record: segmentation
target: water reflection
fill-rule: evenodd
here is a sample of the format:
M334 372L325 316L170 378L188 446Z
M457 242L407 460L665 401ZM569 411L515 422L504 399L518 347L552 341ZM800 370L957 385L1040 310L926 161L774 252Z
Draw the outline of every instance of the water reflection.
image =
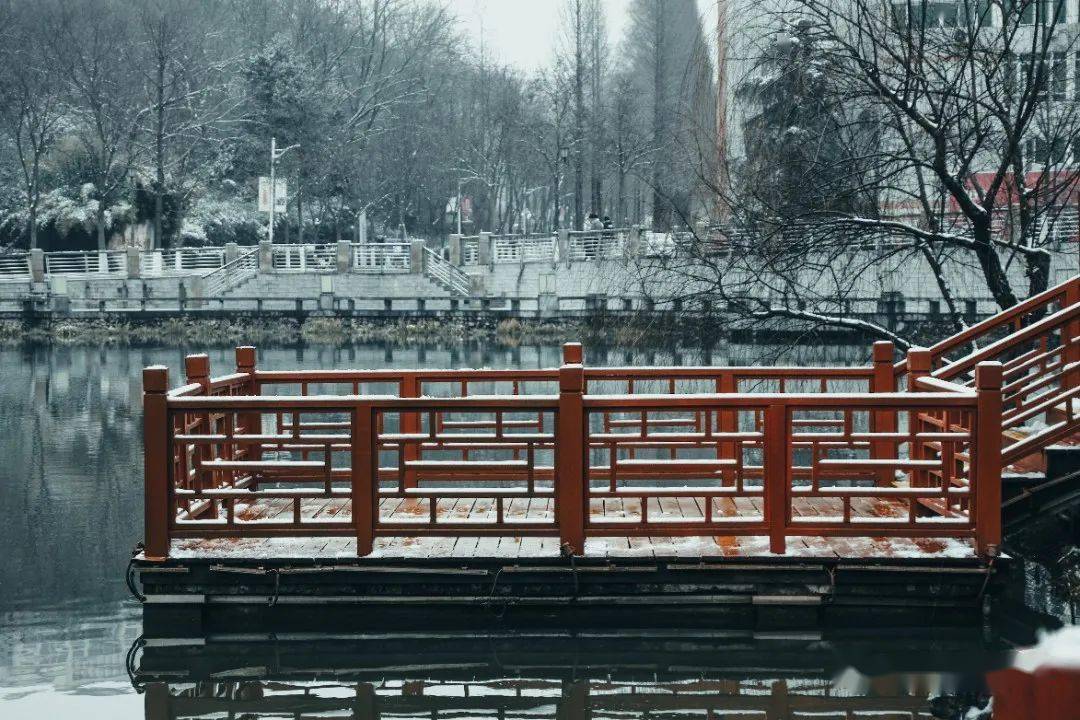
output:
M931 718L931 710L984 701L986 694L977 664L1001 658L975 636L895 637L900 654L883 644L880 637L843 639L817 635L766 638L736 634L652 634L648 636L550 633L539 635L373 637L332 642L214 643L201 648L147 648L134 675L146 692L147 718L245 717L318 717L673 718ZM940 672L942 662L973 669L970 673ZM882 673L881 666L899 668Z

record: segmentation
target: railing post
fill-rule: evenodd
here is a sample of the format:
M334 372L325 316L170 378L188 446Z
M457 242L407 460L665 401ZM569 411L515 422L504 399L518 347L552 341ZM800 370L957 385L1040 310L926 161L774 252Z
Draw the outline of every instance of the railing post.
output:
M346 241L341 240L336 242L336 271L339 273L347 273L351 269L353 257L352 245Z
M734 433L738 431L738 425L737 410L733 409L718 410L717 431L721 433ZM716 380L716 392L722 394L733 394L737 392L737 383L735 375L730 371L722 370ZM736 458L738 453L742 452L741 442L733 441L724 441L719 444L719 458L731 460ZM725 482L735 483L735 470L725 469L721 472Z
M258 246L258 269L260 273L268 273L273 272L273 258L274 248L273 244L266 240L260 240Z
M491 264L493 261L492 233L488 231L483 231L479 233L478 246L478 264L482 266Z
M907 355L908 373L908 392L919 392L918 379L930 375L932 360L931 350L924 348L910 348ZM929 474L924 470L912 469L911 474L911 486L916 487L926 487L930 485ZM909 435L913 435L923 429L917 409L911 409L908 414L908 422L913 428ZM925 459L926 450L925 446L918 442L913 442L909 450L910 459L914 460Z
M1063 382L1065 388L1073 388L1080 384L1080 319L1069 321L1063 326L1061 341L1064 347L1062 361L1067 365L1074 364L1074 369L1066 373ZM1080 303L1080 278L1075 278L1066 286L1065 299L1065 307L1071 307Z
M373 415L373 407L369 404L358 404L352 409L351 426L351 514L357 545L357 556L367 556L373 551L375 517L378 510L378 483L374 449L375 445Z
M196 383L202 386L201 395L209 395L210 381L210 367L208 355L204 354L193 354L185 357L185 372L187 384ZM197 445L193 451L193 464L195 468L196 488L201 489L203 481L201 466L202 462L207 458L208 448L204 445ZM215 429L211 420L212 414L208 411L199 417L196 432L213 433ZM208 507L208 512L211 517L217 517L217 502L211 502Z
M187 383L199 383L203 387L202 393L208 395L210 370L209 359L207 354L204 353L200 354L192 354L185 357L185 374Z
M256 347L250 346L237 346L235 352L237 373L245 373L248 377L247 388L247 395L258 396L261 390L255 374L257 357ZM262 414L256 411L241 414L239 420L245 434L262 434ZM253 460L261 459L261 444L244 445L246 452L246 459ZM236 432L241 432L240 428L236 428Z
M458 234L451 234L448 239L449 261L452 265L459 267L463 264L462 257L462 235Z
M47 266L44 251L39 248L34 248L29 250L28 256L29 258L29 268L31 276L32 283L41 283L45 282L47 273Z
M1002 501L1001 475L1002 425L1002 366L1000 362L984 362L977 365L975 373L975 382L977 402L972 443L973 461L970 471L971 479L974 483L976 552L982 556L997 556L1002 537L1001 505Z
M421 239L410 240L409 249L410 273L423 275L425 271L425 259L424 255L425 241Z
M770 404L766 410L764 436L763 488L765 504L765 518L769 530L770 552L774 554L786 554L787 505L789 478L789 465L791 442L788 419L788 407L782 402Z
M577 343L568 343L563 346L564 362L559 371L559 397L555 444L556 448L556 462L555 505L560 537L560 545L564 554L581 555L584 551L585 529L585 487L586 479L585 464L588 450L587 435L583 403L584 377L581 345Z
M888 341L880 341L873 344L873 371L871 392L876 393L891 393L896 391L896 379L893 371L894 353L894 344ZM872 433L895 433L897 428L897 419L894 411L878 409L872 415ZM891 440L876 440L871 443L871 457L875 459L887 459L896 457L896 443ZM879 471L878 486L882 487L891 485L895 479L895 471L885 467Z
M141 266L142 252L137 248L127 248L124 256L125 264L125 277L129 279L136 279L140 278L141 272Z
M401 398L415 398L420 397L420 382L418 376L414 373L406 373L401 383ZM400 416L401 424L401 432L405 434L414 434L420 432L421 419L419 412L402 412ZM406 442L403 447L403 453L402 460L407 464L420 459L420 444L413 442ZM406 488L413 488L417 487L416 471L407 467L404 472L404 483Z
M143 376L144 493L144 552L147 560L165 560L169 553L169 520L171 497L169 463L169 434L167 405L168 369L162 365L144 368Z

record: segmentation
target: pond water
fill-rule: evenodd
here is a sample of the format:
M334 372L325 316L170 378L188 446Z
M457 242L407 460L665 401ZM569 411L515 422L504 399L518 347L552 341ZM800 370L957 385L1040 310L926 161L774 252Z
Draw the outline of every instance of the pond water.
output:
M372 646L355 647L347 655L349 672L334 671L334 663L286 667L280 647L250 650L215 667L263 668L263 676L236 678L187 677L138 693L128 677L126 659L140 632L140 611L122 580L130 552L142 533L141 368L163 363L178 382L185 354L206 348L148 347L23 346L0 348L0 673L0 718L39 718L55 712L66 717L161 717L292 716L296 713L484 716L645 716L673 714L730 717L765 717L759 704L739 705L738 696L787 698L788 709L840 717L896 711L896 717L931 717L927 697L944 692L972 698L982 692L982 669L1000 661L1000 642L981 631L943 640L872 631L860 638L802 637L781 648L750 633L701 647L702 636L613 649L585 633L552 646L543 658L506 659L536 641L499 635L431 671L439 652L423 641L399 650L394 666L373 662ZM529 368L558 366L562 355L559 346L480 347L455 346L313 345L260 349L259 366L266 369L311 368L461 367ZM844 364L867 362L868 346L736 346L657 349L586 348L586 361L592 365L797 363ZM234 363L232 348L209 349L214 375L230 371ZM651 694L694 696L685 702L651 704L626 697ZM304 648L304 657L339 657L340 646ZM463 699L494 694L520 698L510 703L467 702ZM656 654L683 647L695 661L680 663ZM835 707L820 698L879 698ZM409 701L419 696L457 698L441 704ZM266 683L265 674L291 678L289 684ZM749 653L733 665L732 647ZM592 698L581 711L580 693Z

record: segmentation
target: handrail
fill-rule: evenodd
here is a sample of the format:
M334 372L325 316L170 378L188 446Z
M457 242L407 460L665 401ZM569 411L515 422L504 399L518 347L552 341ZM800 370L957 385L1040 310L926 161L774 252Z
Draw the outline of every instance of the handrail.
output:
M468 296L470 287L470 277L456 266L445 260L436 252L425 246L424 251L424 269L426 276L440 284L452 293L461 296Z
M236 287L255 275L258 271L258 247L245 252L241 252L236 258L204 276L203 277L203 296L220 295Z
M633 393L648 382L614 394L587 392L580 345L566 345L562 367L548 370L264 371L255 368L253 347L237 349L237 371L213 379L205 354L187 358L188 385L169 393L165 368L149 368L144 372L147 487L147 558L167 558L170 538L354 535L359 555L370 553L376 536L548 535L578 554L588 536L764 535L773 553L784 553L788 536L864 536L947 537L973 539L980 555L993 555L999 541L1000 489L1001 365L980 365L977 390L955 391L954 384L935 379L918 382L926 392L904 393L876 380L891 367L891 347L875 347L875 366L868 368L595 368L593 380L659 379L674 383L672 376L727 378L706 393ZM753 376L867 380L866 392L797 392L740 390L735 379L741 371ZM512 393L468 395L468 382L513 381ZM358 392L364 381L397 383L399 396ZM523 381L555 381L558 393L521 394ZM318 382L352 383L344 394L307 394ZM263 395L265 385L299 383L301 394ZM461 500L478 515L442 515L447 500ZM451 382L452 397L426 395L425 382ZM922 519L916 504L943 503L944 516ZM351 508L321 518L315 508L346 500ZM608 504L619 513L597 518L592 503ZM281 517L259 515L284 499L287 509ZM664 514L687 505L702 508L697 516ZM385 513L383 501L411 510Z
M933 372L934 376L943 379L955 378L962 373L973 369L978 362L996 358L1006 351L1023 343L1042 336L1049 331L1080 317L1080 304L1075 304L1064 308L1029 325L1024 328L952 362Z
M1071 291L1077 294L1077 300L1080 300L1080 276L1074 276L1068 280L1029 298L1003 311L969 327L929 347L934 364L948 352L971 342L998 328L1015 323L1026 314L1050 304L1055 300L1062 299ZM895 374L899 376L907 373L908 365L906 358L897 362L894 367Z

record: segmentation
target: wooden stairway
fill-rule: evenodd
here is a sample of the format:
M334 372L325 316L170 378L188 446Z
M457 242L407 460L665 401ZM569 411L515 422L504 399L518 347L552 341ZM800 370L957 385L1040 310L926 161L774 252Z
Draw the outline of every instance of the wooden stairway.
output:
M1080 277L1075 277L969 328L927 349L913 350L906 359L893 366L898 387L905 383L909 391L939 391L947 388L974 393L975 389L974 369L981 362L994 361L1002 363L1002 435L1001 476L1046 474L1045 450L1052 445L1080 444ZM917 452L940 460L945 467L955 467L948 477L955 488L966 485L970 460L964 452L941 457L942 443L924 442ZM955 517L967 507L947 507L943 499L927 498L919 499L922 513ZM947 426L940 418L921 415L916 420L928 430L966 430ZM941 485L943 470L927 471L929 483Z

